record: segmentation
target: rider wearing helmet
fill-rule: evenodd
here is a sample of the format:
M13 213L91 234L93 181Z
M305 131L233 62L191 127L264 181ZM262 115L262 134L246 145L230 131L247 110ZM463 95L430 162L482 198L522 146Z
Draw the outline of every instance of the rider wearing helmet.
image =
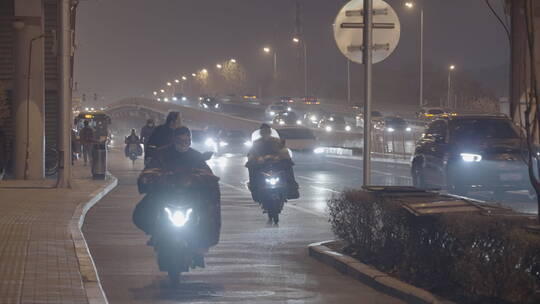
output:
M129 157L129 149L130 145L135 145L137 150L137 155L142 155L142 150L140 146L141 141L139 137L137 136L136 131L134 128L130 130L132 131L131 132L130 135L125 138L125 145L126 143L125 150L125 156L128 157Z

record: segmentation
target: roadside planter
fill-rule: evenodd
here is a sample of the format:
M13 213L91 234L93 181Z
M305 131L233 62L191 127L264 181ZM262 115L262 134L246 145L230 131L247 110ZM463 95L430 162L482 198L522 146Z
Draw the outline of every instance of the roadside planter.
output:
M329 200L330 220L334 233L342 242L343 246L328 251L316 244L310 248L310 254L322 260L335 260L346 256L362 267L371 267L373 271L383 272L389 283L381 285L380 275L374 286L411 302L420 303L441 303L443 298L461 303L540 303L540 235L528 230L527 226L535 224L535 217L516 213L509 209L483 202L406 187L373 187L363 190L347 190ZM401 293L395 286L410 286ZM357 272L341 268L343 273ZM323 246L333 248L336 244L330 243ZM416 288L421 291L409 292Z

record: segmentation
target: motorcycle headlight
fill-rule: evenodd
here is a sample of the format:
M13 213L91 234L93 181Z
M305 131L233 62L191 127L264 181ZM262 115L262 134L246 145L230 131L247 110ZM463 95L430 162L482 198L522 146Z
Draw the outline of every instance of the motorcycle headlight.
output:
M332 131L332 127L330 126L326 126L325 130L328 132L331 132Z
M175 210L173 211L167 207L163 208L167 214L169 219L174 226L177 227L182 227L188 222L193 211L191 208L184 211L182 210Z
M482 156L478 154L466 153L461 153L460 155L463 161L468 162L479 162L482 160Z
M269 114L272 116L276 114L274 111L270 111Z
M205 141L205 145L208 146L212 147L216 145L216 143L213 139L209 138Z
M203 104L204 109L205 108L208 108L208 105L207 104Z
M214 107L217 109L218 107L219 109L219 104L216 104Z
M386 129L388 130L387 131L391 133L395 131L395 129L391 127L390 127Z
M272 186L278 185L277 184L280 180L280 178L278 177L269 177L271 178L266 178L266 183Z
M285 125L285 121L284 120L280 120L279 123L279 125Z
M310 117L311 122L312 121L316 121L317 120L317 116L313 115Z

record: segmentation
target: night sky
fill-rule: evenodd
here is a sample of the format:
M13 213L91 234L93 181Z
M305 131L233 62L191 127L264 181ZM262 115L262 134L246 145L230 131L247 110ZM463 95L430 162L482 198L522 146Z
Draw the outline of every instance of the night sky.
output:
M295 2L290 0L89 0L81 2L78 8L75 80L78 84L76 95L96 93L107 102L130 96L150 96L153 90L163 86L164 82L205 67L212 68L220 60L235 58L253 75L269 69L270 61L261 51L262 45L272 45L277 48L279 69L284 73L296 68L296 50L291 41L294 30ZM423 4L425 13L425 60L427 66L445 67L452 63L457 65L460 73L465 73L500 95L504 95L509 52L507 38L503 29L487 8L483 0L425 0ZM338 11L346 1L320 0L303 0L304 33L308 48L313 87L327 83L343 83L346 76L346 61L335 45L331 26ZM401 40L395 52L385 61L375 66L375 72L417 68L418 60L419 30L419 13L404 9L403 1L388 0L399 15L402 27ZM355 63L353 79L355 96L361 93L360 76L363 68ZM490 0L501 12L502 0Z

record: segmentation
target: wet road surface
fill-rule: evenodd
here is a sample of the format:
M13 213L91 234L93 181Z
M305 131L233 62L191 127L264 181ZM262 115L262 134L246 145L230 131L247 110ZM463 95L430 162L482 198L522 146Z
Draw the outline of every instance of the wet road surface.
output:
M148 238L131 223L132 210L141 197L137 194L136 180L141 168L140 162L133 166L118 153L111 153L111 171L119 180L119 186L95 207L89 213L83 230L98 270L103 287L110 303L343 303L402 303L401 301L380 293L309 257L306 246L311 243L333 238L326 214L326 199L339 189L359 185L358 171L345 161L335 160L344 165L329 171L298 167L296 171L301 188L302 198L287 204L282 214L279 227L266 226L266 217L252 201L244 183L247 179L247 170L243 167L244 159L240 157L212 159L210 163L216 174L222 178L222 202L223 224L220 244L210 250L206 258L207 268L185 274L181 286L176 290L169 289L166 275L158 271L153 250L145 244ZM379 176L385 180L389 176Z

